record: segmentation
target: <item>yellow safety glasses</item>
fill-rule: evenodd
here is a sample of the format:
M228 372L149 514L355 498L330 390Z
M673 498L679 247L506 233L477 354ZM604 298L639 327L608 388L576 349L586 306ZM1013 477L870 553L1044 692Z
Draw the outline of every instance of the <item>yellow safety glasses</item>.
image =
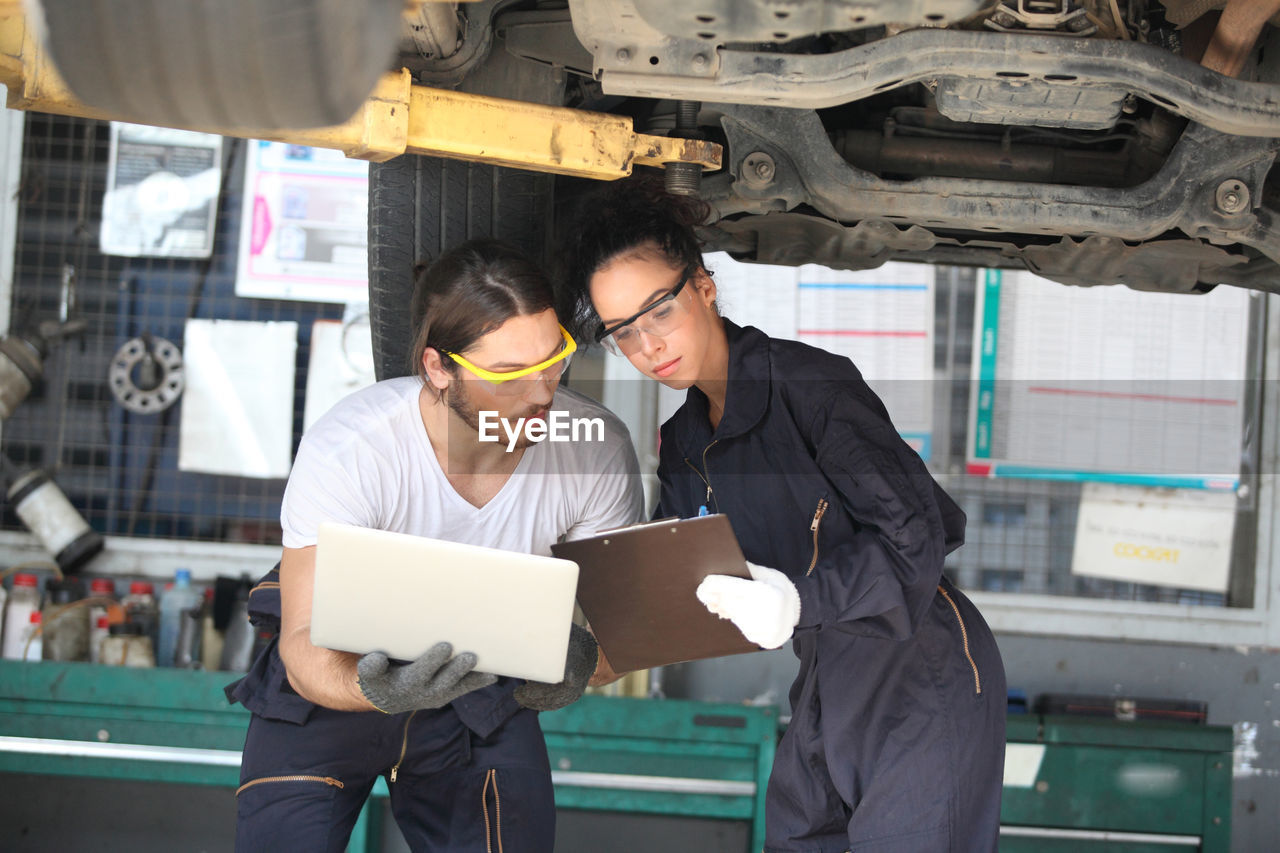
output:
M568 331L560 324L559 329L565 342L563 348L549 359L528 367L506 372L495 372L475 365L459 354L443 349L439 350L476 376L492 384L495 393L505 396L525 393L531 380L524 382L512 382L537 374L542 374L550 381L558 380L568 365L571 355L577 350L577 344Z

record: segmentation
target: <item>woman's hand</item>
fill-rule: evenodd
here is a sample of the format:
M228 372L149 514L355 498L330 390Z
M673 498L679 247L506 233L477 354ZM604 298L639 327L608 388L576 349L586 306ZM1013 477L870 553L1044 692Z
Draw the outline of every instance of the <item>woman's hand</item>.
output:
M695 592L698 598L708 610L724 619L730 619L749 641L767 649L779 648L793 634L800 615L800 601L796 586L781 572L747 562L752 580L725 575L712 574L703 579Z

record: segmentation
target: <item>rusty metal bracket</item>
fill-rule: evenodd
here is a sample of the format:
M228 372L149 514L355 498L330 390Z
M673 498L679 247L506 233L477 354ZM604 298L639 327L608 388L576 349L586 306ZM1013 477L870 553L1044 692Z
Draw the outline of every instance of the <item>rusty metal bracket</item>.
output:
M629 117L468 94L414 85L408 69L385 74L368 100L347 122L332 127L294 130L267 129L229 133L217 127L183 127L193 130L340 150L349 157L382 162L405 153L430 155L612 181L630 174L635 164L661 166L667 163L692 163L711 170L720 168L722 147L712 142L661 137L636 132ZM9 108L109 120L116 117L76 100L55 70L22 14L11 4L0 2L0 83L7 85Z
M1280 0L1228 0L1208 47L1200 63L1205 67L1230 77L1237 77L1242 69L1259 36L1264 25L1280 11Z

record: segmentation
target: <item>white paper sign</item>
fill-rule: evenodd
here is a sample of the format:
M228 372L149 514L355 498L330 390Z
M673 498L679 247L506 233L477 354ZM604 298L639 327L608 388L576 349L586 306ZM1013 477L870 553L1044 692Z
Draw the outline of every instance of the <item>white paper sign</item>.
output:
M186 321L184 351L186 387L182 401L178 468L185 471L259 478L285 478L290 471L297 326L295 322L257 322L195 319Z
M236 285L237 296L329 302L367 302L367 162L347 159L340 152L283 143L250 140L248 148Z
M1046 749L1044 744L1008 743L1006 746L1003 787L1031 788L1037 780Z
M1129 582L1224 593L1227 588L1236 510L1234 493L1178 489L1146 488L1085 483L1082 491L1072 563L1072 574Z
M108 171L99 245L103 254L130 257L208 258L212 251L222 167L222 137L218 135L124 123L112 122Z
M304 433L337 402L351 393L373 384L376 380L372 355L371 332L366 311L348 321L317 320L312 327L304 416Z

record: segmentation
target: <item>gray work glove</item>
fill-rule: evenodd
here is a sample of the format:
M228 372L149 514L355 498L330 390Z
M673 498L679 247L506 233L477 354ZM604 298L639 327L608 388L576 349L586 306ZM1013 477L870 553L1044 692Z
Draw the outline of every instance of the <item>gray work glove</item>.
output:
M358 685L365 698L379 710L390 715L420 709L433 709L443 707L460 696L495 683L497 675L473 671L478 658L471 652L462 652L451 660L452 646L446 641L435 645L418 659L408 664L392 664L386 655L379 652L364 655L357 663Z
M538 711L550 711L565 707L581 697L598 664L599 657L597 644L591 633L576 624L571 624L564 680L554 684L534 681L529 681L514 690L513 696L521 706Z

